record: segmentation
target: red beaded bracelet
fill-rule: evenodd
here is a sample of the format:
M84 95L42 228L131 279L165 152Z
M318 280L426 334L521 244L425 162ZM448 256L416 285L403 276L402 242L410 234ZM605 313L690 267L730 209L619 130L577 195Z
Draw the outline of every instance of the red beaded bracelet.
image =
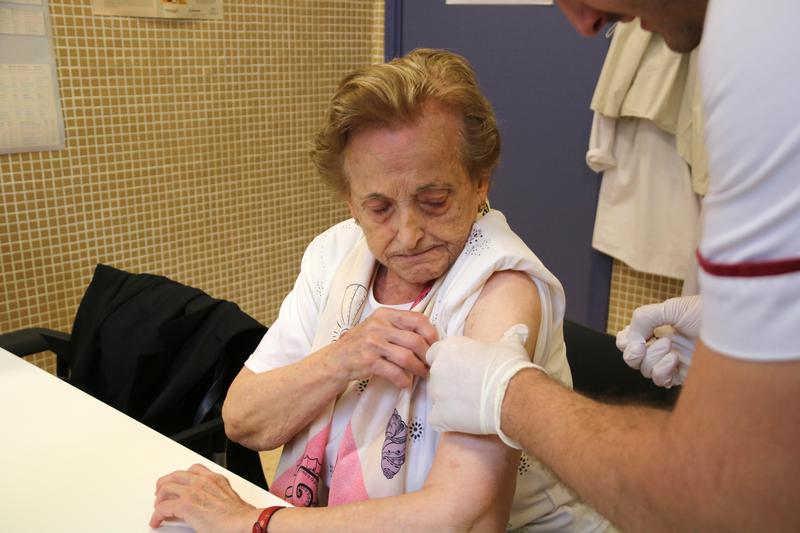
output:
M273 506L263 510L260 514L257 521L253 524L252 533L268 533L268 525L270 521L276 512L280 510L286 508L283 506Z

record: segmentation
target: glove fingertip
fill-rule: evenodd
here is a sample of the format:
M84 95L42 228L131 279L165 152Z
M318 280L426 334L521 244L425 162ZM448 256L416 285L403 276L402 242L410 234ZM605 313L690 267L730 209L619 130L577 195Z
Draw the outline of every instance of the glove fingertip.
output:
M623 354L623 359L628 366L634 369L639 369L640 366L643 359L643 355L637 355L633 354L627 349Z
M672 387L672 376L660 376L654 375L653 380L654 384L660 387L668 389Z
M626 326L626 327L619 331L616 335L615 342L617 347L620 351L624 351L629 343L629 330L630 326Z
M629 343L623 352L623 357L626 362L630 363L640 364L642 360L646 353L646 346L643 342L639 343Z

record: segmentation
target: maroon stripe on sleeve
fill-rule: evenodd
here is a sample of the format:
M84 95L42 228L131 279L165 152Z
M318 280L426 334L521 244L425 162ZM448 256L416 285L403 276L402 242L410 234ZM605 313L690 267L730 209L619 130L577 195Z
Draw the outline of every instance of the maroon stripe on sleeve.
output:
M714 263L703 257L698 249L696 252L698 262L702 269L709 274L724 277L759 277L781 275L800 271L800 258L794 258L764 261L733 263L726 264L720 263Z

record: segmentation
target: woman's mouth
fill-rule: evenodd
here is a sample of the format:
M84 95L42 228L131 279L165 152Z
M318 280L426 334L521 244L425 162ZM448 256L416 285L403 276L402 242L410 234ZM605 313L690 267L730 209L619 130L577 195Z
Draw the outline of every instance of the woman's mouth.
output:
M390 257L394 259L397 258L401 260L413 260L421 257L438 248L438 246L434 246L417 252L404 253L394 254Z

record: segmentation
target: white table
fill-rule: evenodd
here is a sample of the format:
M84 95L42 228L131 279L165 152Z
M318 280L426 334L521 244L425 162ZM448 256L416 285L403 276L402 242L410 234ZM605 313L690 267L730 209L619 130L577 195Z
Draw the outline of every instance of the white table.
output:
M225 475L242 498L259 507L287 503L153 430L16 356L0 348L0 531L10 533L49 531L66 532L146 532L153 505L156 479L165 474L198 462ZM156 531L184 532L190 530L185 524L164 525Z

